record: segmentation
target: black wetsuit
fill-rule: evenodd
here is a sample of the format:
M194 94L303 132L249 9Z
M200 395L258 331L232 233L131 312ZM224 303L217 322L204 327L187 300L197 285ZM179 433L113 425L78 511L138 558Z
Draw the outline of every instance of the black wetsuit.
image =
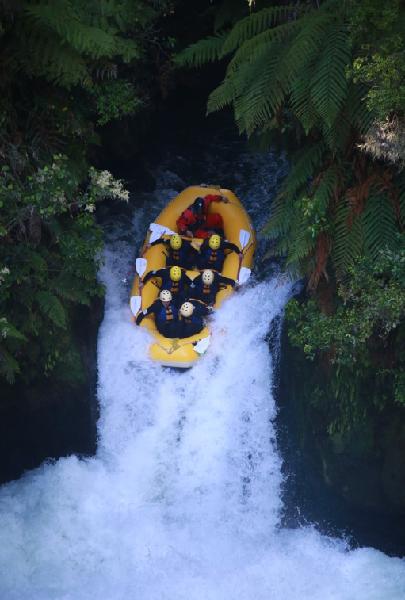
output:
M204 322L203 317L211 313L210 309L204 305L198 302L193 302L194 309L193 314L189 317L184 317L179 312L179 322L181 333L180 337L189 337L198 333L204 328Z
M179 337L182 330L182 326L180 327L178 316L178 308L172 300L165 306L161 300L157 299L153 304L139 314L136 319L136 324L139 325L144 317L150 314L154 314L156 326L159 332L166 337L170 338Z
M181 279L175 283L170 277L170 267L166 267L158 270L148 272L143 279L144 284L152 278L160 278L161 282L160 289L165 289L170 291L174 297L173 301L178 305L182 303L187 294L187 288L191 285L192 281L186 274L184 270L182 269Z
M237 245L221 239L220 247L216 250L210 249L208 238L201 244L200 253L198 257L198 269L212 269L221 272L222 270L225 258L225 251L229 250L239 254L241 251Z
M235 286L235 280L223 276L218 273L214 272L214 280L212 284L208 285L203 282L201 274L194 279L190 287L189 294L190 298L199 300L208 305L212 305L215 304L216 297L221 285L228 285Z
M187 240L182 240L182 246L177 250L170 247L170 240L161 238L152 242L151 247L160 244L165 246L167 253L166 265L169 266L178 266L177 265L186 269L192 269L197 264L198 254L191 244L191 242Z

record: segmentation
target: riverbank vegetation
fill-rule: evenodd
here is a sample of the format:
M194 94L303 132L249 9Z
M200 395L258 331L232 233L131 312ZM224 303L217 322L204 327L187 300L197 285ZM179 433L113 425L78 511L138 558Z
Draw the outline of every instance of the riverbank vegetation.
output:
M22 381L27 384L51 376L71 380L80 379L80 361L72 335L73 312L80 304L88 305L104 292L96 280L103 235L95 220L96 203L106 198L129 199L122 182L115 180L107 170L98 171L91 165L90 154L101 142L102 128L116 120L141 115L151 102L159 60L158 53L171 41L161 36L156 22L168 11L168 2L116 0L101 1L65 0L55 3L42 0L25 0L20 2L2 2L0 9L1 75L0 124L1 155L0 204L0 377L10 382Z
M328 371L329 387L315 390L308 400L324 406L325 425L330 432L350 430L369 410L382 409L393 403L405 406L404 360L405 314L404 230L405 222L404 120L405 98L404 39L405 12L402 3L397 0L385 4L372 0L352 1L327 0L288 3L266 2L249 2L242 17L224 1L214 14L212 35L189 46L176 56L179 67L199 68L212 61L224 64L224 80L208 97L208 113L229 107L241 134L266 145L281 141L289 149L291 169L275 201L265 232L274 242L274 254L282 257L293 276L306 278L307 292L304 301L291 301L287 311L291 342L321 369ZM366 399L358 392L365 384L374 391Z

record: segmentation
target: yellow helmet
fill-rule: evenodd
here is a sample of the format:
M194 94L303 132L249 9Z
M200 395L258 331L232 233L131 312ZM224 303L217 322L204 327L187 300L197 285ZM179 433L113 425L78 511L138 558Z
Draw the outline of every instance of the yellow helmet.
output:
M182 238L177 234L175 234L171 236L170 241L170 245L173 250L177 250L181 248L182 244Z
M216 250L220 247L221 241L221 239L219 235L218 234L214 234L212 235L211 235L208 242L209 246L212 250Z
M177 266L172 266L170 269L170 278L173 282L177 282L180 281L182 274L181 268Z
M194 308L193 304L189 302L186 302L182 304L180 308L180 314L184 317L189 317L193 314L194 310Z
M212 284L214 280L214 274L212 270L207 269L202 272L202 280L205 285L212 285Z

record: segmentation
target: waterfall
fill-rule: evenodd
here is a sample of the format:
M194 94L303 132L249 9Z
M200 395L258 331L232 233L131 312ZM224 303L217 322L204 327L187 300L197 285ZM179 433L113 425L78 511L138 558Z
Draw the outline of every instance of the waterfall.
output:
M0 489L0 600L178 600L398 600L405 597L405 562L369 548L349 550L345 541L323 536L313 527L285 529L280 524L282 473L274 426L276 408L272 392L276 348L269 348L267 334L279 321L292 290L291 282L277 273L251 283L228 300L212 319L212 343L207 353L195 367L185 372L161 368L147 360L148 333L129 321L127 273L133 271L135 239L139 240L157 208L147 204L138 210L130 233L117 227L111 230L100 277L106 286L106 314L99 333L98 390L100 409L98 453L94 458L80 460L74 456L46 464ZM156 202L162 206L173 191L161 186ZM258 211L260 207L257 190L252 190Z

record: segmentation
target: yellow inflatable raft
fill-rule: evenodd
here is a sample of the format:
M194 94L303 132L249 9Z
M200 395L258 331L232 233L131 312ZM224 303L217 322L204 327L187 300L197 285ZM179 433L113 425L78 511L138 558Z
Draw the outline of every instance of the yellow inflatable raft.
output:
M140 278L150 271L166 267L166 258L161 245L148 247L149 243L162 236L166 236L177 231L176 222L181 213L198 197L210 194L220 194L228 197L229 203L213 202L210 207L210 212L220 213L223 217L225 238L239 246L243 254L242 264L234 251L226 256L222 272L224 276L237 280L242 284L248 278L253 262L253 256L256 243L254 231L249 218L241 203L232 191L218 187L198 186L190 186L183 191L170 202L150 226L141 251L141 258L136 259L137 273L132 288L130 304L134 322L138 311L148 307L155 301L159 293L158 282L152 278L140 289ZM163 337L156 329L153 316L151 314L142 320L141 325L149 330L155 339L148 351L150 358L164 366L183 368L190 368L208 348L211 334L207 326L198 334L188 338L171 339ZM215 308L219 307L222 303L233 291L232 286L228 286L217 294ZM188 277L193 278L198 275L199 271L187 271ZM203 241L196 239L194 243L198 244Z

